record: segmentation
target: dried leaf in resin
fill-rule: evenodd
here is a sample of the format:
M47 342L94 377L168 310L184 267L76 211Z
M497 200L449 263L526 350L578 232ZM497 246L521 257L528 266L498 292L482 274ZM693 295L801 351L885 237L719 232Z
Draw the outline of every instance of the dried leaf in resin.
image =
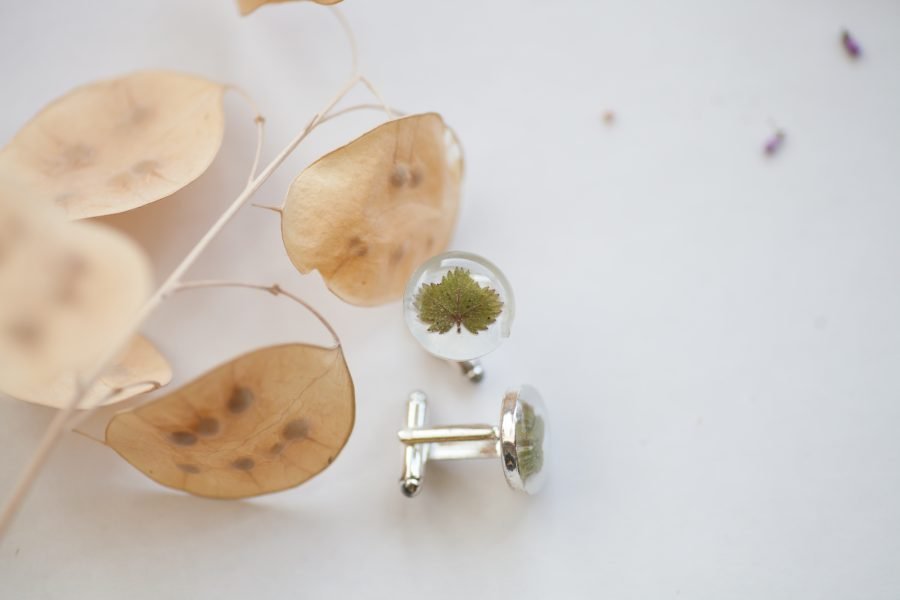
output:
M68 390L74 390L76 375L90 372L110 349L109 345L133 320L151 290L151 268L143 252L130 238L106 226L95 223L73 223L65 220L59 210L50 206L27 203L21 195L12 198L0 189L0 392L23 400L55 406L69 400ZM8 183L14 178L0 178Z
M219 150L224 132L223 85L200 78L174 72L144 71L76 88L47 106L18 132L11 142L0 153L0 164L16 172L26 186L29 200L52 202L62 207L70 218L75 219L124 212L169 196L200 176L208 167Z
M258 8L266 4L274 4L295 0L237 0L238 7L241 15L247 15L253 12ZM311 0L314 2L321 5L335 5L343 0Z
M444 250L453 232L458 209L463 168L461 151L455 137L438 114L429 113L405 117L387 122L313 163L296 178L289 189L283 210L282 235L290 259L301 273L319 270L331 291L349 303L359 305L378 305L401 297L406 283L413 270L426 259Z
M279 491L299 485L328 467L344 446L353 428L355 411L354 386L340 347L330 348L301 344L289 344L264 348L242 356L220 366L174 392L138 408L117 414L107 426L106 442L136 468L163 485L201 496L220 498L241 498Z
M503 305L498 292L488 286L480 286L467 269L457 267L446 273L440 282L425 284L420 288L414 299L414 306L421 321L429 326L428 331L433 333L444 334L454 329L461 335L463 328L475 335L486 330L495 322L502 311Z

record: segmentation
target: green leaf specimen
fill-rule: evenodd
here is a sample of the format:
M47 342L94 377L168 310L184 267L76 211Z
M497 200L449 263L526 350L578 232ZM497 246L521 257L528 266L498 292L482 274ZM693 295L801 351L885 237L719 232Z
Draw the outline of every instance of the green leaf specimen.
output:
M523 418L516 426L517 452L519 463L519 471L524 482L541 471L543 467L544 457L543 449L545 432L543 419L535 413L534 408L528 404L523 404Z
M429 325L428 332L446 333L455 327L458 333L462 333L462 327L476 335L481 331L487 330L502 312L503 304L497 291L487 286L482 287L475 280L467 269L457 267L445 274L439 283L426 284L422 286L415 297L414 304L420 320Z

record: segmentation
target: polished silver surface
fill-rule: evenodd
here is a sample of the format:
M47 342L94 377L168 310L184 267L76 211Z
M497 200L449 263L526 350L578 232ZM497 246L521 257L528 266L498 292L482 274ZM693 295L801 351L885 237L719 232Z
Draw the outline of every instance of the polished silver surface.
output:
M549 443L549 429L547 423L547 413L540 393L531 385L523 385L508 391L504 397L501 408L500 441L501 462L508 484L514 489L530 494L537 493L543 486L546 480L545 453Z
M496 459L500 454L500 450L499 441L495 439L478 442L469 442L464 444L456 443L452 443L432 444L429 450L428 458L432 460L459 460L489 458Z
M413 497L420 491L426 464L429 460L455 460L488 458L499 459L508 484L517 491L534 494L542 487L546 476L544 454L548 438L546 411L539 393L532 386L524 385L508 391L503 399L499 427L484 425L460 425L426 428L427 398L423 391L414 391L409 396L407 412L406 427L398 432L398 437L404 445L404 463L400 489L406 497Z
M485 372L482 364L479 359L460 361L458 364L463 374L473 383L479 383L483 381Z
M408 428L398 432L399 439L406 444L442 443L447 442L462 442L496 440L500 438L497 428L484 425L456 425L456 426L426 429Z
M408 497L414 497L419 491L427 459L428 445L407 445L404 450L404 466L401 481L401 491ZM409 395L406 426L410 428L422 427L425 423L426 409L426 395L420 391L414 391Z

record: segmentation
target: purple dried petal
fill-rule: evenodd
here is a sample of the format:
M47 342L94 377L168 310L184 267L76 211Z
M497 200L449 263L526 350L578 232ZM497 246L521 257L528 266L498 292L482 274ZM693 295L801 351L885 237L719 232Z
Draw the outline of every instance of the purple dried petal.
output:
M784 131L778 130L766 143L764 146L764 153L770 156L775 154L780 148L784 140L785 136Z
M849 56L855 59L860 57L861 53L861 48L857 41L852 36L848 30L844 30L842 33L841 40L845 50Z

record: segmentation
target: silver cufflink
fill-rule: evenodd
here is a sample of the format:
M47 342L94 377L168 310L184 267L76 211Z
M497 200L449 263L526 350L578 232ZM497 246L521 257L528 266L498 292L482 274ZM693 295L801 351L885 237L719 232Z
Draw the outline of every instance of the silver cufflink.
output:
M433 257L420 266L407 283L403 304L405 321L410 332L426 351L435 356L458 364L463 374L474 383L482 381L485 372L479 358L495 350L510 334L515 312L515 302L511 285L497 266L480 256L465 252L452 251Z
M405 445L403 471L400 482L402 494L410 498L420 492L426 465L430 461L488 458L500 459L501 467L507 482L512 489L530 494L538 493L546 478L546 450L549 440L546 411L540 393L533 386L524 385L508 390L502 401L499 425L458 425L426 429L427 398L425 392L415 391L409 395L407 411L406 427L398 432L399 439Z

